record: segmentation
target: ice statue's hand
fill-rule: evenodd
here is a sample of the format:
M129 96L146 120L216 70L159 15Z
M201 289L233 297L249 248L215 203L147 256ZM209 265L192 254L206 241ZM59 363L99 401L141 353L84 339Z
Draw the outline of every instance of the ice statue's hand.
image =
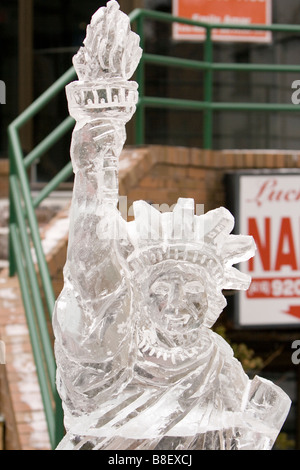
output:
M265 426L269 426L271 428L280 430L286 418L290 408L291 401L287 394L280 388L270 381L259 376L255 376L251 383L248 395L248 400L246 406L246 413L252 415L252 417L262 422Z

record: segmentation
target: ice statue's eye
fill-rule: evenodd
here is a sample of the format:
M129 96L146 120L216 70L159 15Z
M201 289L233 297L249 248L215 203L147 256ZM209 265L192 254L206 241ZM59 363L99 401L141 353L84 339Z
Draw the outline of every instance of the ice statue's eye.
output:
M168 294L170 290L170 286L168 283L160 281L161 282L156 282L152 285L151 289L152 293L156 294L157 295L164 295L162 296L168 295Z
M201 283L197 281L192 281L194 282L189 282L185 284L184 289L185 293L192 294L199 294L204 292L204 288L202 284Z

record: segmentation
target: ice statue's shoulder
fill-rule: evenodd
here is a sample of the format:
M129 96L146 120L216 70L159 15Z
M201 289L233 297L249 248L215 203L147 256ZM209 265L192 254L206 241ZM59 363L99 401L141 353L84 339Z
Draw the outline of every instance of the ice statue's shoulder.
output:
M215 332L211 331L213 338L214 343L218 350L220 357L222 357L223 365L221 374L225 376L232 376L232 374L239 378L240 383L243 384L241 390L245 388L249 382L249 378L246 373L240 361L234 356L234 352L232 348L228 342L220 335Z
M229 344L221 335L217 333L212 330L208 330L212 341L222 353L223 354L227 357L232 357L235 355L234 354L233 350Z

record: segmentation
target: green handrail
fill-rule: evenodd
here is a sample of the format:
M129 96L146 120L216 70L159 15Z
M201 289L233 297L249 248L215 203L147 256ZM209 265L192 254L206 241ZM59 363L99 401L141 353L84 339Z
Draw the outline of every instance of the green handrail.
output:
M64 434L62 405L55 386L55 374L56 366L48 328L47 317L50 321L54 307L55 297L48 267L43 250L36 215L34 210L43 199L65 178L73 172L69 164L55 180L56 186L51 182L33 201L27 174L27 169L53 145L73 126L74 121L69 117L60 125L33 150L24 158L18 131L25 123L34 116L70 82L75 76L75 72L72 67L14 121L10 125L8 129L10 169L10 275L17 273L19 280L31 341L42 397L48 428L51 447L55 448Z
M33 199L27 174L30 166L43 156L74 124L72 117L67 117L25 157L23 153L19 136L19 130L27 121L31 119L71 81L76 77L75 71L72 67L10 124L8 130L10 169L10 275L17 273L19 279L44 406L52 449L56 446L64 434L62 406L55 385L55 361L47 321L51 320L55 299L49 271L43 250L35 210L45 198L72 174L72 166L70 161ZM144 52L136 74L140 97L135 118L135 144L144 144L145 108L150 107L174 109L203 110L203 136L204 148L208 149L212 148L213 112L217 110L279 112L298 112L297 106L290 104L213 102L213 72L219 70L253 72L300 72L300 66L288 65L213 63L213 42L211 33L214 28L257 30L266 30L277 32L300 33L300 26L294 25L232 25L208 24L183 18L178 18L166 13L137 9L129 15L131 23L135 23L137 32L141 40L141 46L144 50L144 21L148 19L170 23L177 22L205 28L206 36L204 43L204 56L202 61L156 55ZM204 94L203 101L150 97L145 96L145 67L147 63L156 65L204 70Z
M238 103L229 102L213 103L213 71L274 72L284 73L289 72L300 73L300 66L294 65L286 65L218 63L213 63L213 41L211 33L213 29L232 29L295 33L300 33L300 26L275 24L265 25L251 25L209 24L184 18L179 18L167 13L137 9L130 14L131 21L137 23L137 32L143 35L143 20L148 19L170 23L180 23L204 28L206 32L204 43L204 61L189 60L175 57L169 57L143 53L137 76L137 81L139 85L140 99L136 114L135 142L140 145L146 142L144 133L145 127L145 109L150 106L158 108L173 109L195 109L203 111L203 148L210 150L213 146L213 111L219 110L226 111L259 111L298 112L297 106L284 104ZM187 68L204 71L204 99L202 103L193 104L189 101L185 100L145 97L144 88L144 71L146 62L155 65L163 65L169 67L176 67Z

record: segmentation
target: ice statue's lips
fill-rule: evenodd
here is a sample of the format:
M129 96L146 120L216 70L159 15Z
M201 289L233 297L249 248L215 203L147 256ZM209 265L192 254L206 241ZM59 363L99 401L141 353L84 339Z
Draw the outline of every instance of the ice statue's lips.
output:
M193 318L192 315L188 314L184 314L180 315L175 313L170 313L170 312L166 314L168 319L168 323L170 324L174 324L180 327L181 326L186 326L190 319L191 320Z

